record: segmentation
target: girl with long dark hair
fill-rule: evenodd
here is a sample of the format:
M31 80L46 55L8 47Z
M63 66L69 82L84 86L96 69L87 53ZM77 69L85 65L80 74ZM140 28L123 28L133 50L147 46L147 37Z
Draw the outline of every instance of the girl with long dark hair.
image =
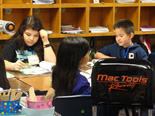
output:
M14 70L19 71L24 65L28 64L32 64L43 60L54 63L56 62L56 57L54 52L52 48L48 39L48 35L46 31L43 28L43 26L40 20L40 19L35 16L27 16L23 21L14 36L11 37L11 38L4 47L3 51L2 49L2 54L5 60L6 70Z
M89 82L87 80L84 76L80 74L80 67L86 64L89 60L89 44L87 40L81 37L65 37L67 38L63 39L59 47L57 57L56 65L53 71L53 75L52 76L53 80L52 82L52 86L55 90L56 94L56 96L71 95L85 94L89 94L91 93L90 86Z

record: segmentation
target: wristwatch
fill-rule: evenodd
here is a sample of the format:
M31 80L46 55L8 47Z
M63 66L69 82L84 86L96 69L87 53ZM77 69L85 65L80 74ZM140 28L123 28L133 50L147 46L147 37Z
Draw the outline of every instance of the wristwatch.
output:
M47 45L43 45L43 48L46 48L52 46L49 44L45 44Z

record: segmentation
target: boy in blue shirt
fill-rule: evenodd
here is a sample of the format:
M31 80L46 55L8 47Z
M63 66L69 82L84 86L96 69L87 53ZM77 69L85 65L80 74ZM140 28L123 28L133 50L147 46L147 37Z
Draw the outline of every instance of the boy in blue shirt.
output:
M114 29L116 42L113 44L106 46L102 48L96 52L95 57L96 59L107 58L116 58L133 59L140 59L147 60L148 58L147 53L145 51L139 44L135 43L132 42L132 38L134 37L134 25L130 20L126 19L121 19L114 24L113 29ZM123 108L113 105L115 106L108 106L110 107L105 106L103 110L104 115L114 116L118 116L120 108L121 109Z
M114 24L113 28L115 33L115 35L116 43L106 46L99 50L98 51L95 55L96 60L97 59L106 58L122 58L126 59L124 58L133 59L140 59L147 60L148 58L147 54L146 53L141 47L139 44L135 43L132 42L132 38L134 37L134 25L130 20L126 19L122 19L118 21Z

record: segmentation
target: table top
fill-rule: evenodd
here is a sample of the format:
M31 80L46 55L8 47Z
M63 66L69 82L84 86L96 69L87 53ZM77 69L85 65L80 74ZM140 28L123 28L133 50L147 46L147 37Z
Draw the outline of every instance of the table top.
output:
M11 89L21 89L28 92L28 91L31 86L21 81L16 78L8 78L9 84L10 82Z
M47 91L48 89L52 87L52 81L51 83L52 80L50 75L48 76L39 76L35 77L37 76L34 77L22 78L19 80L29 85L33 86L36 90L43 91Z
M52 87L52 77L50 72L50 74L34 75L25 75L19 72L13 71L6 71L14 75L16 77L14 78L8 78L10 85L12 89L19 89L19 88L28 92L28 91L31 86L34 87L35 90L43 91L47 91L48 89ZM82 68L82 69L87 70L91 68L85 66L83 67Z
M51 74L35 75L25 75L21 73L13 71L7 71L10 73L14 75L16 77L14 78L8 78L10 85L12 89L18 89L20 88L26 91L28 91L31 86L34 87L35 90L43 91L47 91L48 89L52 87L52 81L51 83L52 79Z

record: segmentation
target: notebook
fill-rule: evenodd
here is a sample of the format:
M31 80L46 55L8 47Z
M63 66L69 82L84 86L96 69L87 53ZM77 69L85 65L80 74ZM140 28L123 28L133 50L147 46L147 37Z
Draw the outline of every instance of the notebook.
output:
M22 69L19 71L26 75L33 75L42 74L51 73L52 71L52 67L56 65L53 63L51 63L46 61L42 61L39 63L39 67L35 66L29 67L31 68Z

